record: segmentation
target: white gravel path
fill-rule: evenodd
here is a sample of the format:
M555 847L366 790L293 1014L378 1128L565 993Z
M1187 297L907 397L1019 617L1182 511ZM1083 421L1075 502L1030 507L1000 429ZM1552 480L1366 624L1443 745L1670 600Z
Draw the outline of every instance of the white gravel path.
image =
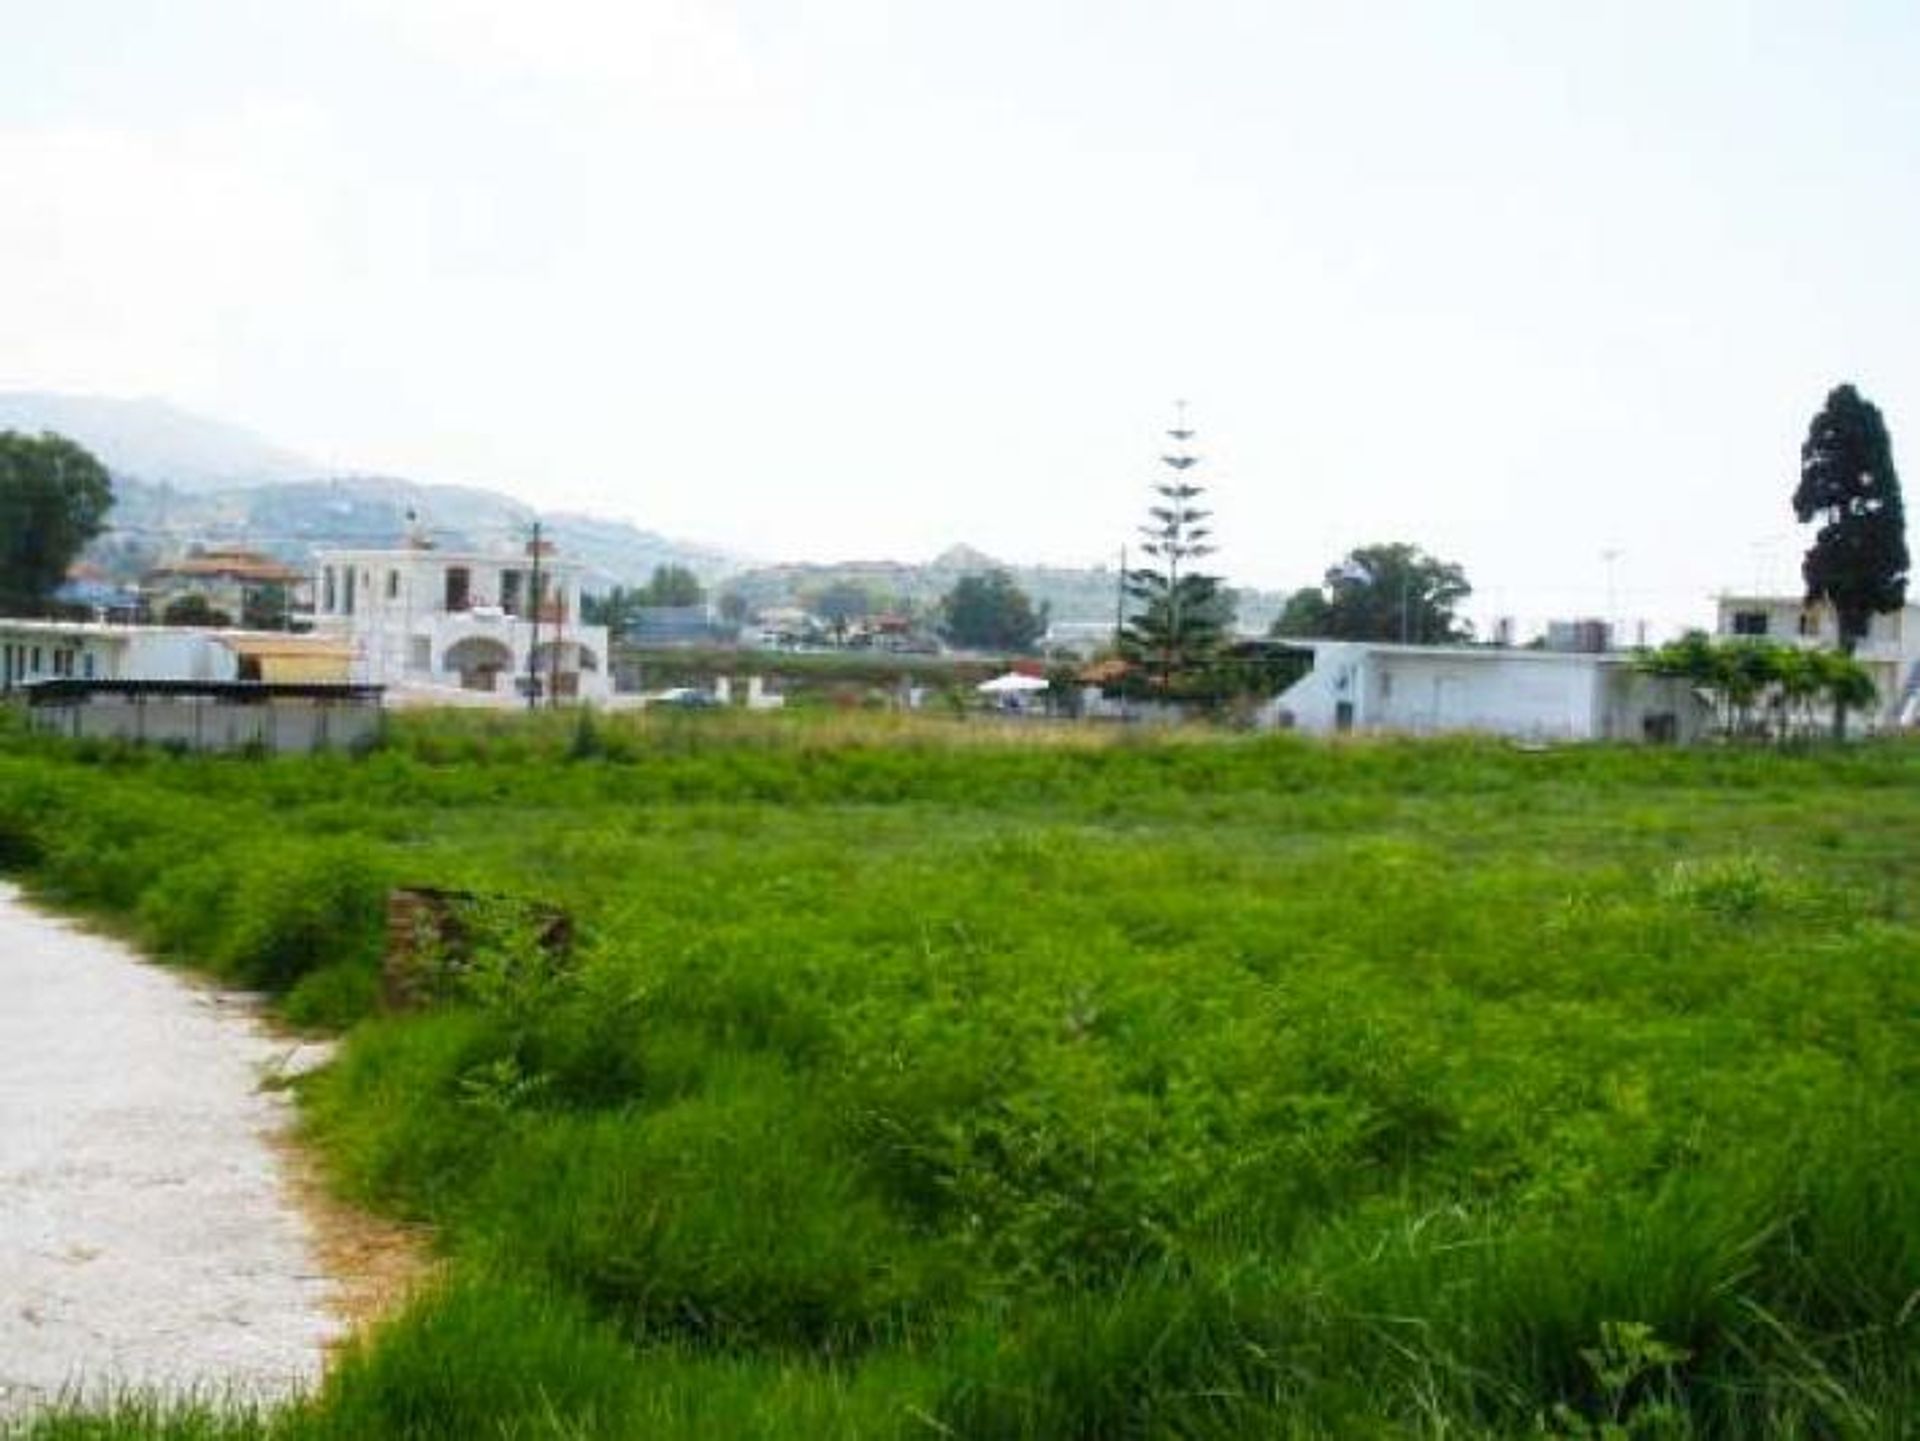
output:
M264 1077L303 1058L261 1029L243 999L190 984L117 944L26 908L16 888L0 883L0 1422L65 1393L87 1395L133 1386L173 1393L271 1398L314 1382L337 1325L327 1308L331 1285L315 1263L305 1223L289 1198L271 1138L290 1121L287 1100L260 1087Z

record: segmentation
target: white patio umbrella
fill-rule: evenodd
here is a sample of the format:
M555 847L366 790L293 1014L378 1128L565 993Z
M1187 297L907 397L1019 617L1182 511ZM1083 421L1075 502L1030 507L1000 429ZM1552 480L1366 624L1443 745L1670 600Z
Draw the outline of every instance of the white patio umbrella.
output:
M1015 672L1010 672L979 684L976 688L977 692L984 695L1001 696L1027 694L1048 689L1048 682L1042 678L1025 675Z

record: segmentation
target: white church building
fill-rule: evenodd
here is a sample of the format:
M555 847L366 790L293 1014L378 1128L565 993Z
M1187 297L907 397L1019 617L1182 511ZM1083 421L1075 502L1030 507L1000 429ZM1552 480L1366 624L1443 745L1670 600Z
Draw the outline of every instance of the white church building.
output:
M504 555L442 551L418 544L396 549L325 549L315 555L314 630L351 646L354 681L385 686L391 704L523 704L530 690L543 697L604 703L611 697L607 628L579 623L583 566L556 558L544 544L538 554Z

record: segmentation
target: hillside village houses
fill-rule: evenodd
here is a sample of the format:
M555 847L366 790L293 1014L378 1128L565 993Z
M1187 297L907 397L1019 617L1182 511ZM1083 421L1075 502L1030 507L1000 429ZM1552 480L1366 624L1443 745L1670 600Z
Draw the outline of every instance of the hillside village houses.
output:
M291 611L305 607L307 574L256 551L234 547L200 549L148 572L141 587L149 610L157 618L174 602L196 596L237 623L257 615L263 623L284 622Z
M501 704L524 698L532 676L540 692L562 699L607 703L611 698L607 628L579 623L582 565L557 558L546 544L519 556L442 551L419 542L393 549L322 549L315 556L314 634L342 641L352 651L354 681L384 686L392 704Z

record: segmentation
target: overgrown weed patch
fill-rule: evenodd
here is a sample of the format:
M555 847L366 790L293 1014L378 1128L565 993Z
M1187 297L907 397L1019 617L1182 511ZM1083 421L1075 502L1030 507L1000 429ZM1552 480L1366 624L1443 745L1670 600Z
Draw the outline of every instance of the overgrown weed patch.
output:
M308 1128L347 1193L438 1229L453 1264L447 1289L364 1341L314 1401L269 1418L154 1420L179 1435L718 1435L1182 1436L1440 1434L1895 1434L1920 1407L1920 838L1920 751L1903 744L1786 754L1586 748L1533 755L1485 742L1353 742L958 725L857 717L599 719L409 717L369 756L240 761L0 743L0 858L56 902L121 918L162 953L277 992L300 1019L351 1026L339 1062L302 1085ZM381 896L389 883L454 887L559 905L575 918L577 955L564 983L545 983L536 957L501 955L467 988L417 1016L372 1017ZM45 1421L44 1436L137 1434L106 1416Z

